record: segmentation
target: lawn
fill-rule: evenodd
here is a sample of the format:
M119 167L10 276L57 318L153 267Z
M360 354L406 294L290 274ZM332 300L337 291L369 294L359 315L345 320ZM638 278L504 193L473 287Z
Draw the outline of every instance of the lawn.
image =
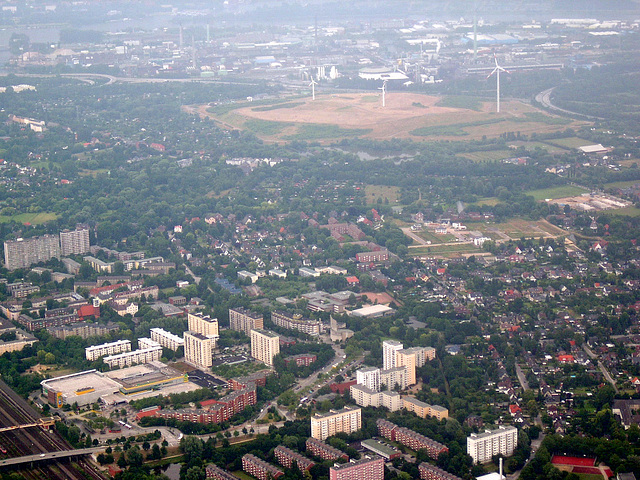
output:
M269 121L258 119L247 119L244 123L244 127L249 130L256 134L268 135L270 136L280 134L284 129L293 125L292 123L282 122Z
M634 180L630 181L626 181L614 182L608 183L604 185L604 188L627 188L635 185L640 184L640 180Z
M50 221L57 219L58 215L54 213L40 212L42 213L26 213L14 215L10 216L0 215L0 223L8 223L12 221L24 224L29 223L33 225L43 224Z
M410 248L408 252L412 255L439 254L447 254L462 253L477 252L481 251L477 247L472 244L464 244L454 243L452 244L431 246L427 246L416 248Z
M604 478L602 475L592 474L575 474L579 476L581 480L604 480Z
M481 110L482 102L480 98L467 96L452 95L443 97L436 105L442 107L467 109L472 110L479 111Z
M636 207L627 207L625 208L618 209L614 210L610 210L606 212L613 215L621 215L625 216L636 217L640 216L640 209Z
M553 187L544 189L525 191L524 193L527 195L533 196L536 201L542 201L546 199L555 199L581 195L589 191L583 188L571 185L563 185L565 186Z
M399 200L399 188L394 186L372 185L366 185L365 190L366 197L367 203L371 205L376 203L378 199L382 199L383 203L387 198L389 201L389 203L397 203Z
M413 233L427 241L430 241L435 244L444 243L448 243L455 242L456 237L451 234L436 234L432 232L426 231L418 231Z
M475 205L483 206L484 205L489 206L493 206L498 205L499 201L497 197L484 197L475 202Z
M243 471L239 470L240 471L236 471L232 472L233 475L241 479L242 480L255 480L255 478L248 474Z
M298 140L302 141L309 140L314 140L330 138L349 137L356 137L365 135L371 132L371 129L363 129L343 128L337 125L331 124L299 124L296 133L285 138L288 140Z
M572 149L576 149L582 146L589 145L593 143L578 137L566 137L568 138L563 138L545 141L545 143L548 143L552 145L556 145L565 148Z
M482 162L500 160L513 157L514 156L514 152L510 150L493 150L489 151L481 151L464 153L458 155L471 160L475 162Z

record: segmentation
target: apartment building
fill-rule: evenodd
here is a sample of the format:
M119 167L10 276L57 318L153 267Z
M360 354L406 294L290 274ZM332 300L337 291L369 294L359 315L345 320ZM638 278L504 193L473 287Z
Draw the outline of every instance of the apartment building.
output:
M184 332L184 345L185 361L200 368L210 368L212 364L213 351L215 347L215 337L208 337L200 333L191 331Z
M402 408L405 408L408 412L413 412L418 416L424 418L429 417L434 417L440 420L448 418L448 409L437 405L430 405L413 397L402 397Z
M110 366L110 368L119 367L130 366L134 364L147 363L154 361L159 361L162 355L162 347L158 346L152 348L140 349L109 356L103 358L104 363Z
M60 249L62 257L74 254L83 254L90 251L89 234L89 227L86 225L77 225L75 230L64 230L60 232Z
M384 480L384 459L378 456L370 457L365 456L359 460L352 460L348 463L335 465L330 468L330 480Z
M376 251L368 252L363 252L356 254L356 261L359 263L372 263L385 262L389 260L389 254L388 250L385 249Z
M131 352L131 340L118 340L118 341L95 345L85 348L85 356L88 361L94 361L103 356L109 355L113 355L125 352Z
M147 337L140 337L138 340L138 349L146 349L158 347L162 348L162 346L157 342Z
M32 263L45 262L51 259L60 257L60 248L59 237L56 235L45 235L41 236L28 238L19 238L15 240L8 240L4 242L4 251L5 267L10 270L29 267Z
M184 346L184 339L165 330L161 328L150 328L150 336L152 340L158 343L162 346L171 350L175 351L179 348Z
M302 317L302 315L281 311L273 311L271 315L271 321L276 325L291 330L296 330L314 336L320 335L323 331L323 323L318 320L313 320Z
M273 359L280 351L279 336L273 332L266 330L255 330L255 329L250 332L251 344L251 356L257 360L271 366L273 365Z
M336 460L340 458L347 460L349 459L348 455L340 450L329 445L319 440L312 437L309 437L306 442L306 450L313 455L320 458L324 460Z
M360 369L356 371L356 381L358 385L362 385L366 387L375 392L378 392L380 389L380 370L375 367L366 367Z
M386 370L396 367L396 354L395 352L403 349L403 343L393 340L385 340L382 345L383 349L383 369Z
M422 462L418 467L421 480L462 480L461 478L446 471L438 467L428 463Z
M218 424L227 421L235 415L241 412L249 406L256 404L257 398L257 394L255 385L251 385L250 387L239 391L235 391L220 399L203 402L203 408L196 410L170 410L166 409L158 410L153 415L158 418L175 419L181 421L187 421L205 424Z
M198 333L206 337L210 337L215 339L214 344L214 348L216 347L219 336L219 328L217 319L201 313L188 313L188 330L192 332Z
M237 480L239 478L214 464L209 464L205 470L206 478L210 478L216 480Z
M251 454L245 454L242 458L242 465L243 471L255 477L259 480L277 480L280 476L284 475L284 471L257 457Z
M260 330L264 328L264 324L263 315L241 307L236 308L230 308L229 313L230 329L236 331L242 331L248 336L250 336L251 329Z
M84 339L86 339L92 336L104 336L114 331L118 331L120 327L116 324L112 323L105 325L83 322L77 322L66 325L55 327L50 327L47 329L51 335L57 338L64 339L68 338L70 336L79 336Z
M389 390L394 390L397 386L400 390L404 390L409 387L407 368L403 366L404 367L396 367L389 369L380 371L380 379L381 389L383 385Z
M311 436L316 439L323 440L339 432L343 432L349 434L361 429L361 408L346 407L340 410L331 410L325 414L320 414L316 413L311 419Z
M363 385L352 385L350 388L350 394L357 405L364 407L368 406L377 407L383 407L387 408L391 411L396 411L402 409L402 400L399 393L391 391L376 392Z
M294 462L296 463L298 468L302 472L306 471L315 466L315 462L300 454L282 445L278 445L273 452L279 464L287 468L292 468Z
M406 367L407 375L407 381L408 385L414 385L416 382L416 352L408 350L403 349L395 351L396 357L396 367Z
M436 441L407 428L400 427L384 419L378 419L376 423L380 435L388 439L402 444L415 451L425 449L430 458L437 459L441 453L448 452L448 447Z
M499 455L508 456L512 455L517 445L517 429L512 426L501 426L495 430L487 430L483 433L476 434L472 433L467 439L467 452L472 458L475 463L484 463L490 461L494 455Z

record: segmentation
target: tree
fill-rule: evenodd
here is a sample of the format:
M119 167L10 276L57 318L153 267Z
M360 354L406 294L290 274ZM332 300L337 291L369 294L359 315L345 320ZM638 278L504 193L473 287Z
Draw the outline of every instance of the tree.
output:
M180 442L180 450L184 455L186 464L192 464L197 461L201 460L204 449L204 443L198 438L194 436L189 435L182 438Z

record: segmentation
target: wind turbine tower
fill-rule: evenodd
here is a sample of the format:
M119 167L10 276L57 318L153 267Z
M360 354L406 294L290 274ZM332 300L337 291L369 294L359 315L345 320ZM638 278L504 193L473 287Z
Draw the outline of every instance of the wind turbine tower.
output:
M386 92L387 80L384 80L383 83L382 87L379 87L379 88L382 92L382 107L385 107L386 105Z
M495 68L494 68L487 78L487 79L491 77L495 72L497 81L496 98L496 112L499 113L500 111L500 72L510 73L500 66L497 61L497 58L494 53Z
M315 86L317 83L313 77L312 76L310 85L312 88L312 100L315 100Z

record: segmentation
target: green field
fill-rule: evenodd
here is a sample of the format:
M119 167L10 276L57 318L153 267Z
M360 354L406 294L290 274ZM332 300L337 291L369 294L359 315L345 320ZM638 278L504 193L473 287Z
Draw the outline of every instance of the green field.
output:
M420 136L465 136L470 134L464 128L471 127L476 127L490 125L498 123L505 122L506 118L488 118L486 119L479 120L472 122L467 122L443 125L437 125L418 128L409 132L411 135Z
M578 137L569 137L565 138L550 140L546 140L545 143L558 146L564 148L572 149L576 149L582 146L593 144L587 140L582 139Z
M457 108L468 109L477 111L481 111L482 100L476 97L451 95L443 97L436 105L440 107Z
M282 122L269 121L258 119L247 119L244 123L244 127L254 133L260 135L260 134L267 135L276 135L281 133L284 129L293 125L292 123Z
M604 188L626 188L630 187L634 185L640 184L640 180L635 180L631 181L624 181L608 183L604 185Z
M470 152L458 155L462 157L469 159L475 162L481 162L501 160L512 157L515 155L513 151L509 150L493 150L489 151Z
M259 112L264 111L268 111L280 109L290 108L294 108L296 107L304 104L304 102L289 102L287 103L282 103L278 104L259 107L253 108L250 110Z
M580 187L569 185L564 185L566 186L554 187L545 189L533 190L523 192L527 195L533 196L535 200L542 201L548 198L551 199L555 199L576 196L584 193L588 193L588 190Z
M614 210L610 210L606 212L613 215L621 215L625 216L636 217L640 216L640 209L635 207L627 207L625 208L618 209Z
M484 205L489 206L494 206L499 203L499 201L497 197L485 197L478 200L478 201L473 204L477 205L482 206Z
M288 140L300 140L300 141L342 137L357 137L371 132L371 129L352 129L342 128L337 125L331 124L299 124L296 133L285 138Z
M436 234L431 232L425 231L418 231L413 233L427 241L431 241L431 242L436 244L443 243L448 243L455 242L456 237L451 234Z
M435 255L440 254L454 254L458 253L481 252L478 248L472 244L461 244L456 243L444 245L427 246L416 248L409 248L409 255L427 255L431 254Z
M235 476L241 479L242 480L255 480L255 478L248 474L243 471L239 470L240 471L236 471L232 472L234 476Z
M604 478L602 475L592 474L577 474L580 478L582 480L604 480Z
M10 216L0 215L0 223L6 223L14 221L22 224L29 223L33 225L43 224L50 221L57 219L59 215L53 213L40 212L42 213L26 213L14 215Z
M367 202L367 204L376 206L378 199L382 199L383 203L387 198L389 201L389 203L397 203L399 200L399 187L392 186L376 185L365 185L365 191Z

